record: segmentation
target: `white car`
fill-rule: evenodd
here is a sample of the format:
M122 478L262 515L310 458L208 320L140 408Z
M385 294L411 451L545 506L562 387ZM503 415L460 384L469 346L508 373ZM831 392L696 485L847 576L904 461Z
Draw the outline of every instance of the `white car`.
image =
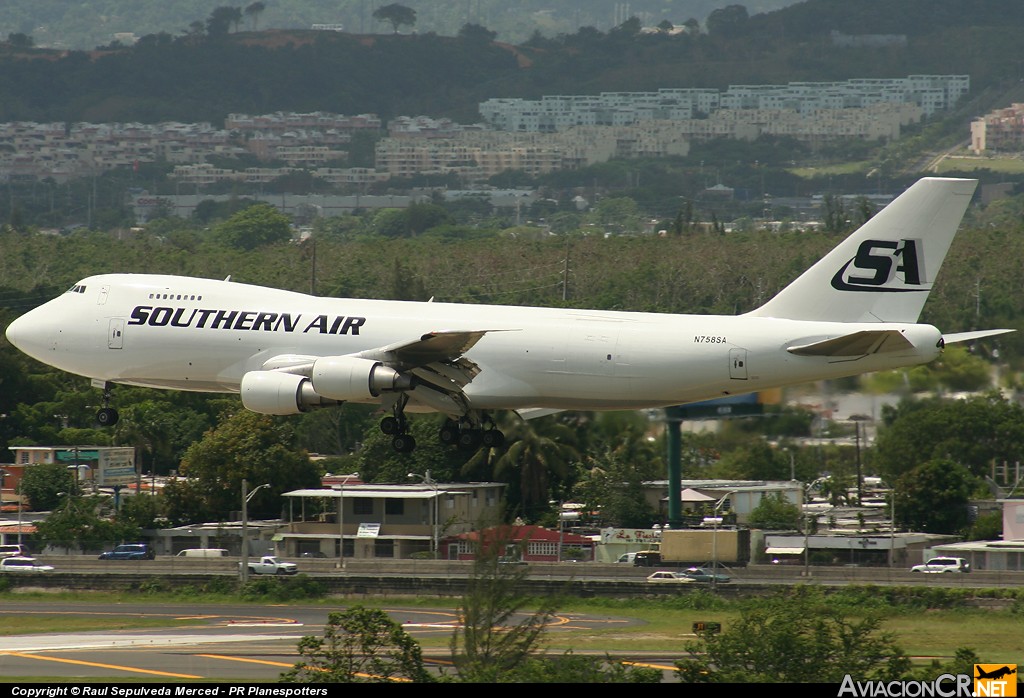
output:
M51 572L55 569L52 566L39 564L35 558L29 557L8 557L0 560L0 572L33 573L38 573Z
M654 583L673 583L677 584L694 583L694 580L680 573L669 571L657 571L647 577L647 582Z
M929 560L922 564L913 566L910 572L931 573L965 573L970 572L970 565L964 558L956 557L936 557Z

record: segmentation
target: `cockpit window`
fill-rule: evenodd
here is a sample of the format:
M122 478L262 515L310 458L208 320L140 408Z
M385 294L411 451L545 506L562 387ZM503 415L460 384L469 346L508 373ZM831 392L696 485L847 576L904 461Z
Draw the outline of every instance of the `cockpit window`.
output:
M70 288L66 293L80 293L84 294L86 290L86 286L81 284L77 284Z

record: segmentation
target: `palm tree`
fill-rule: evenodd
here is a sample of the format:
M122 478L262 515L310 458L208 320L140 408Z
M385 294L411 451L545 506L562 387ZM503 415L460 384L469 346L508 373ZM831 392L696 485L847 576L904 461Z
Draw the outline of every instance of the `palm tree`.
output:
M255 31L258 27L258 16L266 9L266 5L262 2L257 1L252 3L245 8L244 14L250 17L252 21L253 30Z
M580 458L573 429L549 417L529 421L519 420L502 428L506 438L504 450L493 462L494 479L510 482L509 500L528 519L534 519L547 508L555 488L566 483L573 471L573 464Z

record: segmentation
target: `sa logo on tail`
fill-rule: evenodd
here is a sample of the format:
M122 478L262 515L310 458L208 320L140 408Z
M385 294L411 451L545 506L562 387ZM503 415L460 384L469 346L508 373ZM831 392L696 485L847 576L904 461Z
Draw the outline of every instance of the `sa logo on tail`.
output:
M905 239L899 241L869 239L862 242L858 248L856 255L841 268L832 279L831 284L834 289L842 291L902 292L927 291L930 286L923 283L921 278L922 258L919 252L919 240ZM904 287L892 285L892 280L901 273ZM866 276L853 276L858 272L871 272Z

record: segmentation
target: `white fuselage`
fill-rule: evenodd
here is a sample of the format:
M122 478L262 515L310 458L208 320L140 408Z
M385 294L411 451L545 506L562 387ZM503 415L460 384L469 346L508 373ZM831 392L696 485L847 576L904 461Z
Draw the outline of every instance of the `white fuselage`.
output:
M261 369L269 359L286 355L339 357L447 330L488 331L465 355L481 369L463 391L473 409L630 409L684 403L813 380L843 376L928 362L938 356L941 334L934 327L919 324L845 323L787 320L766 317L677 315L588 310L326 298L236 283L175 276L114 274L85 278L75 288L14 321L7 332L10 340L29 355L66 371L109 382L207 392L238 392L243 374ZM910 341L905 350L849 357L797 356L786 349L861 330L896 329Z

